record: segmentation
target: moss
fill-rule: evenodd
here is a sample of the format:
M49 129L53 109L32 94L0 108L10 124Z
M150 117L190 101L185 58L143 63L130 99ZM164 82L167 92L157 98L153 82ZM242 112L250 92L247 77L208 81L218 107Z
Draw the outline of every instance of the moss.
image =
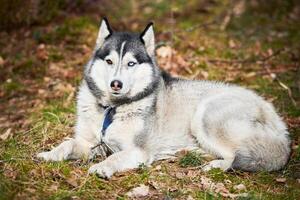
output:
M202 160L201 155L196 152L189 152L179 160L179 165L182 167L191 167L200 166L202 164Z
M218 196L220 197L215 197L214 194L211 193L207 191L197 191L195 195L195 198L199 200L213 200L222 199L222 197Z
M1 86L4 90L6 94L7 95L9 96L11 94L19 91L23 89L23 85L19 82L16 80L11 80L8 82L6 82Z
M55 44L64 41L68 42L68 44L70 44L74 45L79 43L79 45L82 41L80 36L88 29L94 29L94 22L90 19L92 18L84 17L71 17L73 18L66 19L64 23L53 27L50 31L46 32L45 31L45 30L40 29L36 29L33 34L34 38L40 43L50 43Z
M222 181L226 179L227 177L226 172L225 172L218 168L215 168L211 169L208 173L209 177L211 178L215 181Z

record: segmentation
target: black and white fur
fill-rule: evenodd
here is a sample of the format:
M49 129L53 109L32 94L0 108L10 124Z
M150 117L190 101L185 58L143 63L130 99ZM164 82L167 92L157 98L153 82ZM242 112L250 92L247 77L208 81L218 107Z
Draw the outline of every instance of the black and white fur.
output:
M196 149L200 147L208 153L212 154L219 158L208 163L202 169L220 168L225 171L232 168L250 171L265 170L269 171L281 169L287 162L290 152L290 143L289 134L284 123L275 111L272 105L251 91L240 87L223 83L206 81L196 81L174 78L161 71L156 64L155 57L155 44L153 27L150 23L141 34L118 32L113 32L105 18L101 24L94 52L84 71L84 78L77 97L77 120L74 138L63 142L55 148L48 152L39 153L38 157L48 161L60 161L66 159L74 159L84 156L91 156L92 148L102 140L112 148L114 153L101 162L90 167L89 173L96 173L100 176L110 178L115 172L136 168L142 163L148 165L157 160L167 158L184 149ZM112 124L107 128L105 136L100 135L106 105L116 108ZM123 83L122 89L116 93L110 86L110 82L117 79Z

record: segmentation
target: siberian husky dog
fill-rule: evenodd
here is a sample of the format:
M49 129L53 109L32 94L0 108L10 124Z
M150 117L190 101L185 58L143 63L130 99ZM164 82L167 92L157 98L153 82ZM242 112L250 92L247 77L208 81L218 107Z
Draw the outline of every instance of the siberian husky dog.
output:
M152 22L149 24L141 34L122 32L114 32L110 27L107 20L103 18L93 54L84 71L84 79L81 84L77 98L77 120L74 138L65 141L50 151L39 153L38 157L47 161L58 161L83 157L92 157L96 152L106 155L106 159L100 163L92 165L89 169L89 173L95 173L104 178L109 178L116 172L136 168L141 164L150 165L153 161L171 157L177 152L184 149L190 150L200 148L207 153L215 155L216 159L203 166L202 170L209 170L213 168L219 168L223 170L235 169L247 171L266 171L279 170L287 163L290 152L290 139L286 126L271 104L266 101L252 91L236 86L218 82L189 80L172 77L158 68L155 58L155 40Z

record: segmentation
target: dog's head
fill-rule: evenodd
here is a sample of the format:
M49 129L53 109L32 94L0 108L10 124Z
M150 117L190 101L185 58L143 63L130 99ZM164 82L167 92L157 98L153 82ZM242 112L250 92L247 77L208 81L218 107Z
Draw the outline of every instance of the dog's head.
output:
M105 98L108 104L121 104L140 99L150 94L157 86L158 82L159 70L156 66L155 61L155 41L153 27L152 23L148 24L143 32L141 33L115 32L111 29L107 20L103 19L101 23L94 53L85 70L85 79L92 93L98 98Z

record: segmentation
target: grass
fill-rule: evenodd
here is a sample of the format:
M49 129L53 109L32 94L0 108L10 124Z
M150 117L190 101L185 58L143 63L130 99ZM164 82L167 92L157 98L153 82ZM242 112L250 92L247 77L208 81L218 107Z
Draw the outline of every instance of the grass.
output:
M194 167L199 166L204 163L203 162L201 156L201 155L196 152L188 152L187 154L180 159L179 164L182 167L189 167L187 166Z
M299 60L299 28L293 18L287 17L287 13L294 13L289 3L271 9L246 5L246 9L241 16L231 16L230 22L224 30L219 29L224 20L224 15L235 5L228 1L185 1L177 0L170 3L164 0L156 4L145 1L132 1L130 5L113 1L104 3L100 9L111 21L114 29L142 30L146 21L154 20L157 40L171 45L190 64L192 73L182 70L178 74L199 79L221 80L241 85L252 89L273 103L289 126L294 149L288 165L281 171L269 173L265 172L254 173L240 172L223 172L217 169L205 173L197 168L207 161L195 152L189 152L175 159L156 162L151 167L141 166L138 169L116 174L109 181L101 179L96 176L87 176L87 170L92 163L85 160L57 162L43 162L35 158L36 153L45 150L49 150L61 142L63 138L72 136L75 119L76 107L74 93L80 82L82 75L82 67L91 55L97 33L98 21L92 11L83 14L65 13L62 21L56 20L37 26L16 30L9 33L1 32L0 44L4 46L0 51L0 56L5 60L0 77L0 95L1 99L0 130L1 135L11 128L11 135L6 139L0 141L0 199L128 199L126 193L141 184L150 186L151 195L149 199L161 199L165 198L184 199L191 197L195 199L224 199L219 193L203 188L200 177L206 177L214 183L223 183L230 192L237 194L243 192L248 193L248 197L241 197L237 199L297 199L300 195L299 183L300 173L299 167L300 161L300 120L300 97L297 86L296 64ZM273 80L265 70L265 66L269 67L270 71L276 74L280 81L289 87L298 106L293 105L286 89ZM263 63L255 62L267 55L271 48L273 52L284 47L289 49ZM44 43L49 58L41 59L37 54L38 45ZM217 21L210 25L196 28L191 31L186 30L213 20ZM245 185L246 190L238 191L233 187L240 184ZM146 13L145 15L133 15L133 8ZM286 178L285 182L277 182L277 178ZM235 62L251 58L251 62ZM229 62L217 62L224 59ZM173 32L172 38L168 32ZM235 43L230 45L230 39ZM104 9L107 5L110 9Z

